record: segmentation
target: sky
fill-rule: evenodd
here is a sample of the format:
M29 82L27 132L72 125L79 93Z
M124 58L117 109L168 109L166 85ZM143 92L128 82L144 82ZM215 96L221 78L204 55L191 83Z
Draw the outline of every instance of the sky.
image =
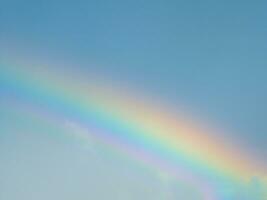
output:
M28 60L34 59L46 63L57 63L66 64L91 76L93 74L104 77L128 88L137 91L177 110L182 106L191 114L209 124L223 129L223 137L235 140L257 158L267 164L267 122L267 79L267 28L266 24L267 14L267 2L262 0L250 1L246 0L204 1L186 0L138 0L134 1L126 0L75 0L34 0L0 0L0 59L5 60L19 57ZM93 151L76 144L75 139L66 140L29 131L27 127L12 124L7 116L25 116L25 124L29 123L34 116L18 103L3 113L1 126L5 127L0 139L0 164L0 178L0 197L6 200L55 199L59 200L80 199L118 200L123 199L156 200L167 199L174 200L179 199L202 200L197 191L192 194L192 188L171 179L165 180L155 172L145 169L139 170L140 165L135 164L123 157L115 156L100 144L94 145ZM6 109L9 100L2 98L0 108ZM66 130L71 129L66 122ZM53 183L48 182L52 179Z

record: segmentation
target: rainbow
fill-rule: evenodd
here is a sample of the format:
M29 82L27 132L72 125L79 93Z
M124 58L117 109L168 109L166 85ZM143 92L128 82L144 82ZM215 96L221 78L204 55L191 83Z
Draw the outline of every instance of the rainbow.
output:
M73 69L56 67L36 66L21 64L10 64L3 63L0 67L0 85L1 95L12 93L22 101L38 106L53 115L76 122L84 126L95 130L96 137L122 151L131 157L149 166L163 171L180 180L187 182L200 190L205 200L227 200L234 191L230 188L243 187L253 176L263 180L267 192L267 186L265 178L267 168L258 161L249 157L241 147L229 145L226 139L214 135L211 129L202 127L184 117L173 112L152 100L136 99L137 96L122 89L118 89L95 79L86 77Z

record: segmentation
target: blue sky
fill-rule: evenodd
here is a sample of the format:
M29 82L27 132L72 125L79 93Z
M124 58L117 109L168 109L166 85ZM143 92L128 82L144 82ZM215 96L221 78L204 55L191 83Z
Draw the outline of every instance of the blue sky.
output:
M81 65L91 71L98 71L118 80L122 80L122 84L128 84L174 103L183 101L195 111L199 111L208 117L242 134L259 154L267 155L267 151L265 147L267 130L265 121L267 110L265 103L267 99L266 93L267 89L266 79L267 69L266 65L267 39L266 14L267 3L263 1L203 1L122 1L118 0L94 1L49 1L9 1L1 0L1 40L5 47L16 45L20 47L18 51L32 53L42 56L51 60L55 59Z
M38 56L42 59L55 60L81 67L89 73L97 72L128 86L168 103L173 106L183 104L199 117L223 127L231 131L225 133L225 137L237 137L255 156L264 160L267 156L267 103L267 28L266 24L267 14L267 2L262 0L249 1L245 0L206 1L182 0L138 0L134 1L124 0L86 0L67 1L59 0L40 0L36 1L0 0L0 51L10 55L25 54Z

